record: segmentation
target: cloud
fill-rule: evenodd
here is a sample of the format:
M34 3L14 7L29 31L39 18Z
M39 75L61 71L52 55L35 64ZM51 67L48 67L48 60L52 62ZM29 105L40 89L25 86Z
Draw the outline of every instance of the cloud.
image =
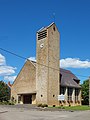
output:
M4 56L1 54L0 55L0 76L5 77L3 76L11 75L15 73L16 67L9 66L6 64L6 60Z
M6 80L12 82L15 80L16 76L4 76L4 80Z
M11 75L15 73L16 68L9 66L0 66L0 76Z
M35 61L36 63L36 58L34 57L29 57L28 60Z
M83 61L78 58L64 58L66 59L61 59L60 62L60 67L63 68L90 68L90 61L88 59ZM28 60L35 61L36 63L36 58L34 57L29 57Z
M63 68L90 68L90 61L88 60L82 61L78 58L64 58L66 59L61 59L60 62L60 67Z
M5 65L6 64L5 57L4 56L0 54L0 65Z

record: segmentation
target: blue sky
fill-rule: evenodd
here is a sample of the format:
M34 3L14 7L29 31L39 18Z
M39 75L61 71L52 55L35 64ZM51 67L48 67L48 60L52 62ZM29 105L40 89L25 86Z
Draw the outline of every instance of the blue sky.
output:
M60 53L61 67L71 70L81 81L82 84L83 80L87 80L89 75L90 77L90 52L89 54L90 48L90 0L44 0L46 1L40 0L0 0L0 48L2 48L10 51L27 58L33 58L34 59L36 55L36 31L42 27L48 25L54 21L53 14L55 14L55 22L59 30L61 36L60 37ZM8 53L4 51L0 50L0 79L5 81L6 82L10 81L12 82L20 71L25 62L25 60L17 57Z

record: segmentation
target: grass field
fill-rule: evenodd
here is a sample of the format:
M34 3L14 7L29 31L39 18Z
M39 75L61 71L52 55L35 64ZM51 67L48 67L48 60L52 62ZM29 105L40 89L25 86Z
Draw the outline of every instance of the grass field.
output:
M53 108L54 110L54 108L66 110L73 110L77 111L78 110L82 111L86 110L90 110L90 106L84 105L80 106L72 106L68 107L70 106L66 106L54 107L50 107L48 108Z
M83 105L81 106L72 106L68 107L70 106L64 107L62 107L66 110L90 110L90 107L88 106Z

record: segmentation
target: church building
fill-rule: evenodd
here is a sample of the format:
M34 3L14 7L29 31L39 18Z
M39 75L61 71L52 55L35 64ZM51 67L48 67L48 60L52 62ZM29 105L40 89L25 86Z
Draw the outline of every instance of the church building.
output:
M27 60L16 78L11 87L11 97L12 97L18 102L16 103L25 104L46 104L50 106L69 105L73 105L71 106L77 105L81 105L81 88L79 84L80 80L71 72L67 70L60 68L59 61L60 63L60 34L54 22L48 26L41 28L42 29L38 30L36 35L37 37L36 41L37 45L36 52L36 62L28 60ZM63 100L62 98L63 95Z

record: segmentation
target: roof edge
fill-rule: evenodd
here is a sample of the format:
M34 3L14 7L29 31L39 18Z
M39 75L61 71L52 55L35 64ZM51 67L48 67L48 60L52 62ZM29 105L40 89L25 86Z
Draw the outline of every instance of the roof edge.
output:
M36 67L34 63L32 62L36 62L35 63L37 62L27 59L27 61L28 61Z
M52 23L45 27L41 27L37 32L38 33L41 31L45 30L43 29L48 29L50 27L54 24L55 24L53 21Z

